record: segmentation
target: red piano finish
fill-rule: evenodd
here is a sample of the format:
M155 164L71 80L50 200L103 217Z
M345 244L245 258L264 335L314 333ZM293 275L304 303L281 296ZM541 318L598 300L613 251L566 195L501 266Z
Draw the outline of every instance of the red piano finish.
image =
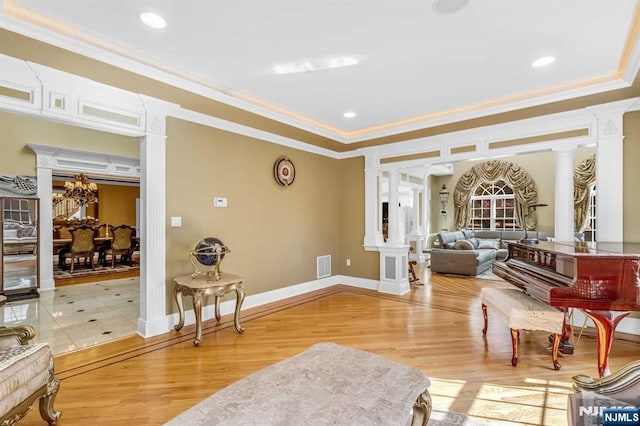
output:
M493 269L496 274L524 290L533 297L557 308L579 308L594 321L597 330L598 370L601 377L609 375L609 355L616 327L619 322L632 311L640 311L640 243L571 243L541 242L535 245L516 243L509 243L509 256L505 262L496 262ZM564 338L570 334L566 332Z

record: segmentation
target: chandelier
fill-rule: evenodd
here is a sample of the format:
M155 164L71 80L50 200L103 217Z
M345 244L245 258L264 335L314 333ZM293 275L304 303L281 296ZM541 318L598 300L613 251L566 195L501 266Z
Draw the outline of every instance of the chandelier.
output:
M72 199L82 206L92 203L98 202L97 193L97 184L89 182L88 176L81 174L74 176L74 182L65 182L64 187L66 191L64 195L65 198Z

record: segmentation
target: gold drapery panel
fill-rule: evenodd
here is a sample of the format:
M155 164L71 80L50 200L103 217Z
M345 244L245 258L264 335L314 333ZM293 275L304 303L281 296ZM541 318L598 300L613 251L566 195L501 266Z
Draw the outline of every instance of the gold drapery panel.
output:
M537 203L537 189L534 181L528 172L515 163L496 160L490 160L475 165L461 176L456 185L453 195L455 211L455 225L459 230L467 227L469 220L471 191L475 190L478 185L483 182L493 183L501 179L511 186L514 191L516 220L519 227L525 228L522 224L526 222L526 230L533 230L536 226L536 220L535 211L524 219L529 205Z
M576 232L583 232L589 220L589 211L591 206L590 187L595 183L596 177L596 158L595 154L580 163L575 169L573 174L574 186L574 224Z

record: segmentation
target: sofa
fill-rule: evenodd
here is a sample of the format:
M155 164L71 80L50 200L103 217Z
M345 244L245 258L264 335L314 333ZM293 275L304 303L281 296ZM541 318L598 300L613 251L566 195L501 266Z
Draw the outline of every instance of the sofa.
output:
M525 237L525 231L515 231L464 230L458 231L442 232L438 234L431 252L431 272L445 273L476 276L490 269L494 261L503 260L508 256L508 242L516 242ZM529 232L529 237L534 237L545 240L552 236L546 232Z
M24 224L14 220L6 219L3 223L3 248L4 254L16 254L25 253L36 254L37 248L37 231L35 225Z
M27 325L12 327L0 327L0 425L14 425L28 413L35 402L39 402L39 409L41 417L50 425L55 425L62 414L54 410L53 405L59 386L59 380L54 377L54 361L50 347L43 343L32 344L28 342L35 337L35 329Z

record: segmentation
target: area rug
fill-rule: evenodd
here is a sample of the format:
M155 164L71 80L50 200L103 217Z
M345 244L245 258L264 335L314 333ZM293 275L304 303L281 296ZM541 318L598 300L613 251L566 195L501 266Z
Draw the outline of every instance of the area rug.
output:
M491 269L489 269L476 276L475 278L487 280L500 281L504 281L504 280L493 273Z
M95 270L92 270L90 266L86 266L82 265L78 268L77 264L72 275L69 268L61 270L56 263L54 266L54 278L59 280L71 278L77 278L91 276L96 276L98 277L104 275L139 271L139 264L134 261L131 266L124 264L116 263L113 269L110 264L104 266L96 262L95 265Z
M475 420L465 415L458 413L435 407L432 411L428 424L430 426L458 425L471 426L481 426L485 425L485 423Z
M207 398L195 406L185 411L166 424L171 426L196 425L311 425L315 426L330 425L405 425L410 419L411 408L419 395L430 386L430 381L418 370L398 363L376 354L327 342L315 344L304 352L267 367L241 379Z

